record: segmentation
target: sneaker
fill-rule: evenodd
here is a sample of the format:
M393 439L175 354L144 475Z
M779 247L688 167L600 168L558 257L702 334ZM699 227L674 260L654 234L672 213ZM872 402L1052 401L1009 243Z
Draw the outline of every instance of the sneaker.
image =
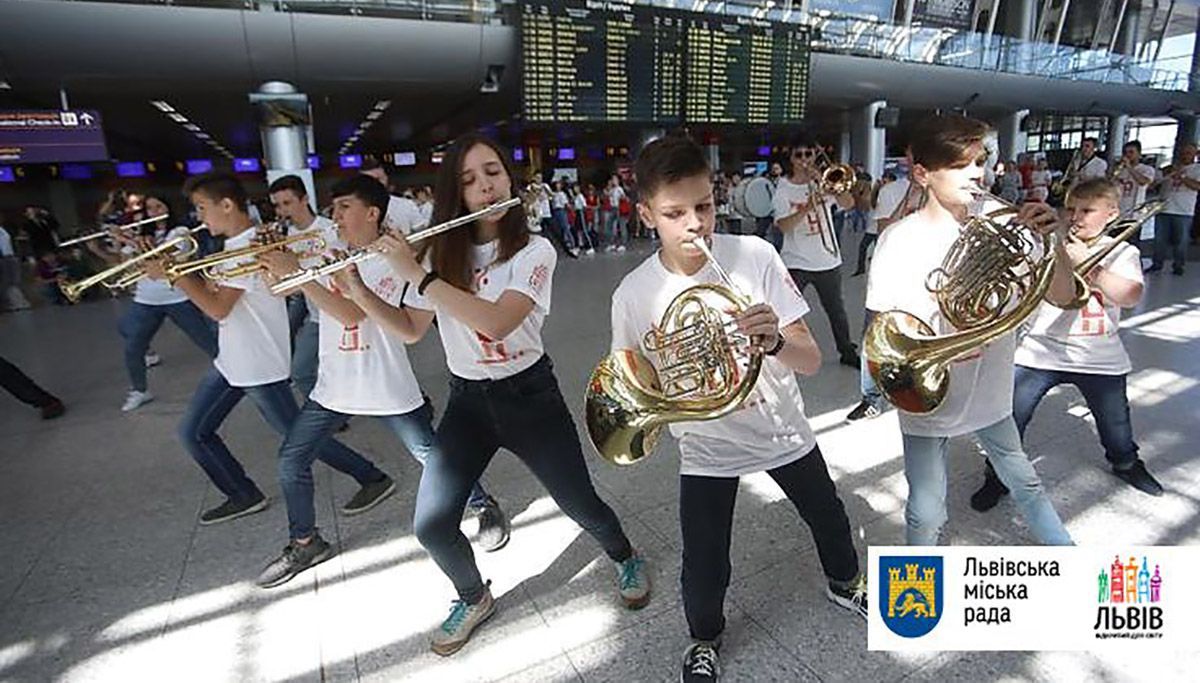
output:
M685 653L680 679L682 683L705 682L713 682L719 680L720 670L718 649L719 645L713 642L699 641L690 646Z
M198 522L202 525L211 525L231 520L265 510L269 504L269 498L259 492L256 498L246 501L238 502L228 499L220 505L202 513Z
M861 365L860 357L857 352L852 353L846 353L841 355L839 359L840 364L856 369L860 369Z
M1118 477L1136 489L1152 496L1163 496L1163 487L1146 469L1142 460L1137 459L1132 466L1124 470L1113 469L1114 475Z
M1153 264L1148 267L1144 268L1143 273L1152 273L1160 271L1164 268L1162 264Z
M395 491L395 481L385 475L383 479L363 485L360 489L341 509L342 513L349 516L360 514L368 511L380 503Z
M985 480L983 484L970 498L970 507L979 512L985 512L996 506L1001 498L1009 493L1009 489L1001 482L989 464L985 470Z
M626 250L626 246L624 245L618 245L615 250L619 253L625 252Z
M643 608L649 601L651 588L649 576L646 572L645 561L635 551L629 558L622 562L616 564L618 589L621 598L626 608L633 610Z
M270 563L260 574L256 581L257 585L262 588L271 588L279 586L287 582L304 571L331 558L334 554L332 547L318 534L314 534L309 543L301 544L293 540L283 549L281 556Z
M567 248L567 253L573 258L578 259L581 253L578 248L573 247L568 249Z
M127 398L121 408L122 412L129 412L135 410L145 404L154 400L153 395L147 391L142 391L132 390L127 394Z
M159 365L161 362L161 358L155 351L151 350L145 353L144 359L145 367L150 368Z
M1177 265L1172 268L1172 274L1178 276L1184 275L1184 267Z
M454 601L449 615L431 638L431 648L434 653L443 656L448 656L460 650L469 640L474 630L495 613L495 602L491 593L489 581L481 599L473 605L460 600Z
M470 513L474 515L479 523L475 539L476 544L486 552L494 552L504 547L509 540L511 531L509 521L497 501L489 496L487 502L481 505L470 507Z
M847 415L846 420L852 422L864 419L871 419L881 415L883 411L871 401L865 398Z
M44 420L48 420L57 418L61 416L65 413L65 406L59 399L55 398L51 402L41 406L41 418Z
M866 576L861 574L846 585L832 581L828 582L826 592L827 598L831 601L847 610L857 614L865 620L868 616L868 601Z
M851 275L851 277L856 277L861 276L865 274L865 271L861 269L856 269Z
M585 252L587 256L594 256L596 252L595 248L590 247L588 248L587 248Z
M614 252L616 248L615 247L614 245L608 245L605 249L605 253L610 253Z

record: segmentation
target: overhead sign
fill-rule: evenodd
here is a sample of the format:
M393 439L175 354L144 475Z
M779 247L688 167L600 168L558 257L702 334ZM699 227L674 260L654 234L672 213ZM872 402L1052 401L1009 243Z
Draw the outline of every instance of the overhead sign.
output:
M843 15L871 17L881 21L889 21L893 18L895 0L810 0L807 9L811 12L827 12L837 15Z
M23 163L47 163L97 161L108 160L108 155L99 112L92 110L10 110L0 112L0 162Z
M975 0L914 0L913 15L914 22L918 23L942 26L964 30L971 30L973 26L975 4Z

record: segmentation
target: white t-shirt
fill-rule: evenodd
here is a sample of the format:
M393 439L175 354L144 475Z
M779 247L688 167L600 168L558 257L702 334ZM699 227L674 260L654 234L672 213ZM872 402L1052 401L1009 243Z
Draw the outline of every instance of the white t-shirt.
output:
M335 316L326 314L320 320L318 378L310 397L319 404L333 411L355 415L396 415L410 412L420 407L424 400L407 356L405 343L398 337L386 331L369 316L353 326L344 326ZM367 287L389 305L399 307L406 285L385 260L377 258L359 263L359 273ZM328 279L322 284L329 285Z
M896 223L881 234L870 267L865 306L872 311L881 312L897 309L908 312L928 324L938 336L956 331L943 319L934 296L926 287L927 275L940 265L959 234L959 226L951 222L939 225L929 224L921 213L915 213ZM952 437L972 432L991 425L1011 414L1013 401L1013 356L1015 348L1015 333L1009 333L974 353L949 365L950 384L943 403L934 411L924 414L915 414L899 411L902 433L918 436Z
M822 229L826 232L825 240L836 245L836 235L833 229L833 210L838 207L833 197L825 196L825 208L813 207L808 213L807 220L795 226L792 230L783 232L782 259L787 268L812 272L829 270L841 266L840 247L837 254L830 254L823 241L821 233ZM773 214L777 223L781 220L797 213L796 205L808 202L811 184L796 184L785 178L780 178L773 197Z
M568 198L565 192L561 191L554 191L552 198L552 205L554 209L565 210L568 204Z
M7 230L0 225L0 257L9 257L14 256L14 252L11 237Z
M145 305L156 306L171 305L188 301L188 295L164 281L147 278L143 278L135 285L134 302ZM178 226L168 231L156 240L158 245L172 239L189 234L187 227ZM132 256L134 251L130 246L121 250L122 255Z
M609 189L608 194L612 212L618 212L620 207L620 200L626 196L624 190L618 185Z
M325 242L324 253L329 253L333 250L344 250L347 246L338 233L337 224L331 219L321 216L316 216L311 224L306 228L297 232L313 232L320 236ZM323 254L317 254L308 258L300 259L300 267L305 268L319 267L323 262ZM309 321L320 322L320 312L317 306L309 301L307 307Z
M1120 307L1105 299L1099 290L1093 289L1086 305L1080 310L1065 310L1044 301L1035 313L1018 345L1015 357L1016 364L1032 368L1104 375L1122 375L1131 372L1131 363L1118 334L1121 311ZM1139 249L1124 243L1107 256L1101 264L1103 268L1122 278L1141 283L1143 279ZM1111 237L1104 237L1094 247L1094 251L1113 241Z
M544 219L552 217L550 199L551 191L548 185L542 184L537 188L537 197L536 204L538 217Z
M582 211L586 209L586 200L582 193L576 193L573 198L573 204L574 208L578 211Z
M894 214L898 220L917 208L917 197L920 193L914 189L912 193L908 192L913 185L908 178L901 178L880 187L872 214L874 228L867 231L869 232L878 233L878 220L891 218ZM900 204L906 200L908 205L905 209L899 209Z
M1097 156L1093 156L1089 161L1082 162L1076 176L1077 179L1082 180L1104 177L1107 173L1108 165L1107 161Z
M531 234L528 244L504 263L496 262L498 241L473 246L470 259L472 271L472 289L477 297L493 303L506 291L512 290L523 294L534 302L534 307L517 328L502 340L493 340L449 314L438 311L433 303L416 292L417 287L409 287L405 302L411 307L438 312L439 329L449 369L455 376L470 380L500 379L512 376L535 364L545 353L540 331L545 318L550 312L552 293L552 280L557 258L553 245L544 237Z
M290 376L290 339L288 317L284 298L274 296L258 274L223 281L223 286L244 291L227 316L218 322L218 337L219 353L213 364L231 385L237 387L257 386L285 380ZM225 250L229 251L250 245L257 230L252 228L225 241Z
M423 218L418 207L412 199L391 195L389 201L385 221L386 225L407 235L423 224Z
M419 205L418 209L421 217L422 223L419 227L428 227L432 219L434 205L432 201L427 201L424 203Z
M752 393L737 411L716 420L671 423L670 430L679 440L682 475L730 477L776 468L798 459L813 448L817 440L804 414L803 400L794 373L776 358L765 356L759 378ZM612 299L613 352L635 349L658 368L658 354L645 349L645 334L658 325L671 302L683 290L699 283L722 283L710 263L690 277L667 271L657 251L623 279ZM715 234L712 246L713 255L737 286L751 301L768 303L777 313L781 327L799 320L810 310L771 244L756 237Z
M1033 170L1030 175L1031 187L1029 191L1029 199L1032 201L1045 201L1047 200L1052 177L1051 172L1046 168L1041 170Z
M1190 216L1194 215L1197 198L1197 191L1187 187L1177 180L1168 180L1163 183L1162 197L1167 203L1162 213L1169 214ZM1200 181L1200 164L1192 163L1184 168L1182 175L1194 181Z
M1119 172L1114 180L1120 190L1119 208L1121 212L1126 212L1145 202L1148 186L1136 182L1129 167ZM1139 163L1134 168L1139 175L1152 181L1155 177L1155 169L1147 164Z

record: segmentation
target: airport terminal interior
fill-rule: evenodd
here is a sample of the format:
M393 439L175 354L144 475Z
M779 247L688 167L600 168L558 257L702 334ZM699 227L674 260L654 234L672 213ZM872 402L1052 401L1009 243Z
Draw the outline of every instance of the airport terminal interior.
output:
M0 381L0 681L1194 681L1200 652L1116 646L1068 650L989 645L937 650L868 648L868 631L890 618L867 574L870 546L1194 546L1200 544L1200 267L1200 159L1200 1L1180 0L11 0L0 3Z

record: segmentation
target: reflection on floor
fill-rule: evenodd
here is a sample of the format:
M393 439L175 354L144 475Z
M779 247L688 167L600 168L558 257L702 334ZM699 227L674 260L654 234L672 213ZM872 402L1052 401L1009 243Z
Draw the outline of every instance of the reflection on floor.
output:
M4 503L0 536L0 680L197 680L662 681L674 679L687 634L680 606L676 460L672 444L638 467L617 470L594 458L588 461L601 494L614 506L636 544L653 563L657 594L648 609L626 613L615 598L613 567L509 454L500 455L486 477L515 521L511 545L478 559L499 600L500 612L460 654L445 660L428 652L427 633L444 617L453 593L410 531L418 468L387 431L361 418L344 437L400 481L399 493L368 515L345 519L334 512L354 491L353 482L318 466L319 524L341 553L318 569L269 593L253 587L253 576L286 542L285 514L274 479L277 440L250 406L239 406L223 433L254 479L277 500L267 512L228 524L200 528L196 514L218 497L175 442L174 427L206 362L176 329L167 324L154 344L164 362L150 373L156 400L130 415L119 412L126 388L115 322L121 302L96 302L73 308L52 308L0 316L0 352L65 399L70 412L52 424L3 397L0 499ZM1200 656L1146 659L1073 653L949 653L911 657L865 651L865 625L826 601L810 535L768 478L745 478L737 512L724 664L731 680L1165 680L1191 678ZM1128 315L1124 336L1136 366L1130 385L1135 430L1145 460L1169 491L1162 499L1147 498L1108 474L1086 410L1074 389L1051 393L1032 422L1027 442L1056 505L1079 543L1184 544L1200 542L1200 466L1192 458L1197 419L1200 336L1200 268L1183 277L1153 275L1145 304ZM894 413L851 428L841 418L857 401L857 373L836 364L826 318L818 309L808 318L828 359L820 374L803 382L806 404L862 545L902 542L904 485ZM584 382L608 343L608 297L618 278L649 251L561 262L546 340L565 394L578 419ZM950 482L951 517L944 540L953 544L1022 544L1031 542L1010 500L984 516L967 508L980 466L970 441L952 447ZM438 406L444 405L447 378L440 347L431 336L412 350L418 377ZM864 278L846 278L849 310L861 310Z

